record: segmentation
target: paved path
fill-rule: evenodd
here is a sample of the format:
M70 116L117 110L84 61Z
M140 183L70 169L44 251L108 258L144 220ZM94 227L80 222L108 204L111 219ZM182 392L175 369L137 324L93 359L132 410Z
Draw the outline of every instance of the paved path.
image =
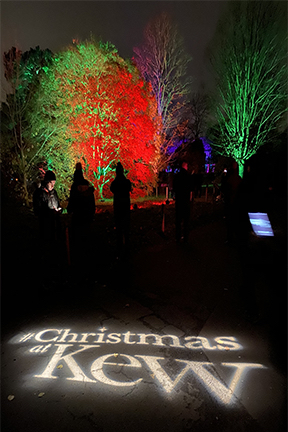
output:
M191 230L189 245L176 244L171 236L165 237L134 255L129 262L112 261L101 270L98 265L94 280L75 279L71 277L71 268L67 280L42 288L31 274L18 273L16 264L8 277L5 271L2 307L3 311L2 348L2 431L70 432L75 431L139 431L180 432L184 431L281 432L286 430L286 371L285 367L286 339L284 293L281 287L283 260L281 241L276 238L269 242L251 237L249 252L255 261L247 274L252 277L252 282L243 278L243 269L237 248L224 244L225 228L221 219ZM247 283L255 292L259 320L247 319L247 305L251 299L245 290Z

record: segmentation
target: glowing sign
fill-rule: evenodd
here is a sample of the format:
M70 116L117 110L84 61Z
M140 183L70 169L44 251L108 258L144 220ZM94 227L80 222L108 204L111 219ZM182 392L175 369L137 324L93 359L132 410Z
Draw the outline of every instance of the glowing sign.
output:
M155 384L167 393L171 393L185 379L195 378L220 401L225 404L230 404L236 391L248 372L256 368L260 369L265 367L259 363L225 362L219 364L229 372L230 380L228 388L216 374L212 363L208 361L191 361L191 353L200 354L204 352L223 353L223 349L227 352L237 352L243 349L242 345L232 336L222 336L209 340L205 337L191 336L180 338L174 335L164 335L126 332L122 333L108 333L104 326L99 332L75 333L70 329L50 328L35 332L31 332L13 339L18 343L37 343L32 348L28 348L28 352L45 356L45 364L40 373L34 374L34 378L45 379L62 379L70 381L99 384L116 387L135 387L146 381L147 376L153 377ZM190 359L175 359L167 364L167 357L154 355L145 355L137 353L131 355L126 353L110 352L103 354L98 351L104 348L108 349L120 343L133 349L160 347L175 348L181 353L181 349L188 350ZM83 359L79 354L88 352L94 355L87 366L87 356Z
M274 236L273 230L268 216L267 213L248 213L249 215L250 222L252 226L254 232L257 236L262 237L270 236Z
M229 336L218 337L214 338L216 345L211 345L206 337L192 336L185 337L182 342L176 335L163 335L161 336L157 334L132 333L128 331L124 333L112 333L106 334L105 328L101 328L100 333L75 333L68 329L61 329L49 328L36 333L29 333L21 337L18 342L25 342L34 338L38 342L45 343L49 342L66 343L77 343L81 344L85 343L102 344L115 344L122 343L130 345L147 345L151 344L155 346L166 346L180 348L186 348L194 350L206 349L207 350L240 350L244 348L236 341L235 337Z

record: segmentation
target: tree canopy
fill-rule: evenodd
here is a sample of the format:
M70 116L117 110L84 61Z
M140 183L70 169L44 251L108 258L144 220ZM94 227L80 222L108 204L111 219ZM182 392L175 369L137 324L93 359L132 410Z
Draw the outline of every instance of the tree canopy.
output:
M260 146L264 145L273 136L287 108L287 59L286 44L287 40L285 14L281 5L275 2L244 1L246 2L230 2L226 13L220 21L211 51L212 64L216 77L216 88L213 121L215 125L210 131L209 137L219 153L232 158L238 163L240 175L243 175L245 161L257 152Z
M1 154L2 171L8 179L17 181L17 192L28 204L29 198L28 184L35 179L35 175L39 161L43 155L40 149L33 145L31 138L31 126L29 121L31 106L31 102L40 82L43 71L48 68L52 58L52 53L49 49L41 50L38 45L35 49L31 49L23 53L18 49L13 47L3 55L4 73L6 79L9 86L9 92L6 97L6 101L1 104L1 137L2 141Z
M163 159L165 164L165 155L169 152L169 148L173 143L174 132L181 121L189 88L190 81L187 76L187 66L191 58L186 52L183 39L176 24L172 20L168 14L163 13L149 21L145 29L143 43L139 46L134 48L134 60L144 79L151 84L155 96L157 101L157 110L162 119L163 146L162 151Z
M33 124L33 136L38 145L45 145L49 150L48 167L55 170L63 191L67 189L69 180L76 162L81 161L87 178L95 186L98 196L102 198L109 195L108 184L114 176L114 170L118 161L122 163L127 173L128 178L132 181L134 194L144 194L154 185L157 175L161 137L161 120L157 112L156 100L152 93L150 85L141 78L136 67L119 56L115 47L108 43L89 41L75 44L55 56L51 67L46 71L36 96L31 120Z

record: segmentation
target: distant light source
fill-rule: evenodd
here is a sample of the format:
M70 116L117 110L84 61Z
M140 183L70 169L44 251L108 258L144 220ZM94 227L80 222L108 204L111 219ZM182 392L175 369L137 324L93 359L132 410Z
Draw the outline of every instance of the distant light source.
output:
M274 233L268 216L267 213L261 213L257 212L259 213L248 213L250 221L251 224L254 232L258 237L269 237L274 236Z

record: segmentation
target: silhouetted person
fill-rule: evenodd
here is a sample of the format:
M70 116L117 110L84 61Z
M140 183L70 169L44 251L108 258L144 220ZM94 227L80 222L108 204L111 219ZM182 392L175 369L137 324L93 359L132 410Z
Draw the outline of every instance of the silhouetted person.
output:
M72 215L72 247L74 250L74 257L78 260L85 260L89 254L89 242L91 227L95 212L95 208L94 187L84 178L81 163L77 163L75 172L74 173L73 183L71 187L69 201L67 209L68 213Z
M249 236L252 229L249 218L248 212L257 212L257 202L255 199L255 179L250 167L248 166L239 187L237 201L238 199L238 215L237 222L239 226L238 229L237 250L241 265L242 271L242 284L239 291L240 298L245 310L245 318L252 322L257 322L259 318L259 310L256 292L257 280L259 276L257 268L259 264L259 251L257 251L257 243L254 242L254 237Z
M265 167L261 167L260 163L256 170L256 166L252 172L257 171L254 174L254 198L256 211L261 212L270 213L271 210L273 210L273 201L274 189L273 172L270 166Z
M93 220L95 212L95 208L94 187L84 178L81 163L77 163L75 173L74 171L73 183L71 187L69 201L67 209L68 213L72 215L73 226L89 226Z
M110 189L114 196L113 199L114 213L116 229L117 245L117 253L121 256L123 252L129 253L129 242L130 220L130 202L131 182L126 178L124 174L124 170L122 164L118 161L116 169L116 178L111 182Z
M198 197L201 198L202 190L202 186L203 176L201 172L198 172L193 174L193 180L194 196L198 198Z
M191 189L193 193L193 198L195 197L196 187L196 173L195 169L193 169L191 175Z
M241 187L244 194L245 194L247 211L250 212L256 212L258 211L257 207L257 203L255 193L256 192L255 187L256 181L255 176L252 170L250 165L249 164L244 172L244 173Z
M175 213L176 221L175 219L176 229L176 241L180 242L182 235L182 223L183 225L183 236L184 242L188 242L189 232L190 206L190 199L192 188L192 183L191 176L188 172L188 166L187 162L183 162L179 172L175 174L173 185L173 188L175 196Z
M233 162L232 167L222 179L221 189L224 197L225 215L226 221L227 235L226 242L231 243L239 237L239 228L240 216L242 209L241 210L242 199L240 199L240 188L242 180L238 173L238 166L236 162Z

